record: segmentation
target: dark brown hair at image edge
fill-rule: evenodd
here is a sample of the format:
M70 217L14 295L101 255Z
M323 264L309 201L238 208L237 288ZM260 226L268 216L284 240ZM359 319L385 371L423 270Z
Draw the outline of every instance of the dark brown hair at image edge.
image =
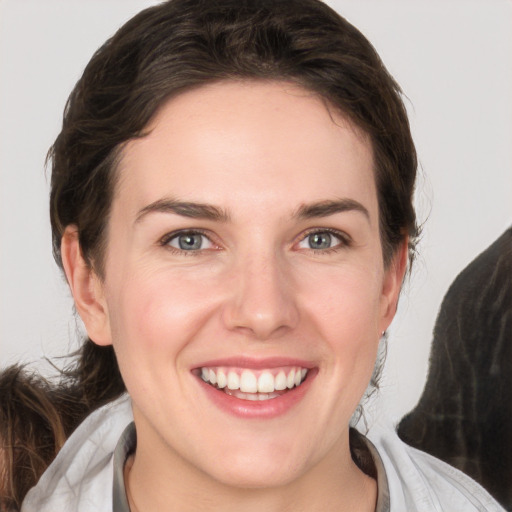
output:
M443 460L471 476L483 486L508 510L512 510L512 400L505 398L510 397L512 364L512 226L464 269L452 283L442 302L434 329L428 377L423 393L416 407L400 421L397 432L404 441Z
M54 388L41 377L20 366L14 365L0 371L0 511L18 510L23 498L29 489L34 485L61 448L74 425L76 418L82 417L71 403L63 403L62 399L66 400L72 389L66 389L65 396L59 397L58 388ZM72 409L74 418L67 422L64 413Z

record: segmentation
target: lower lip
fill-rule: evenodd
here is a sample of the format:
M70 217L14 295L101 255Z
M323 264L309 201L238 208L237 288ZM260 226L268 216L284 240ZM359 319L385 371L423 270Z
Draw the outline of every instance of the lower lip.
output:
M206 383L200 377L196 378L209 399L218 407L222 410L237 417L249 419L253 418L258 419L269 419L283 415L302 400L308 391L317 372L314 370L310 370L306 379L301 385L292 389L280 396L275 398L261 401L254 401L241 399L227 394Z

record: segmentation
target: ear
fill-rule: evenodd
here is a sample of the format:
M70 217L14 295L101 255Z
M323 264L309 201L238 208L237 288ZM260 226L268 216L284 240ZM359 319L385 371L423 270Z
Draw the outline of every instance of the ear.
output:
M407 267L408 259L408 238L405 236L403 241L395 253L392 260L388 266L384 271L384 276L381 300L381 319L380 332L384 332L388 328L396 313L399 295Z
M73 225L68 225L65 230L61 240L61 256L65 272L74 300L76 309L85 325L89 338L99 345L112 345L108 310L104 294L103 284L100 278L85 260L80 247L77 227Z

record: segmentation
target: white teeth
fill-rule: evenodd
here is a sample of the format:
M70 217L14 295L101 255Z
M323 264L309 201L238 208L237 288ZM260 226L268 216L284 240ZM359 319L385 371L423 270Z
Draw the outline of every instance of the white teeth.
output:
M247 393L256 393L258 390L258 383L256 377L252 371L248 370L244 370L241 375L240 382L240 391Z
M248 395L254 394L258 400L264 400L280 396L274 391L283 391L300 385L306 377L308 370L304 368L290 368L287 375L285 370L281 370L274 376L271 370L263 370L257 377L257 372L245 368L241 373L235 369L227 371L225 368L212 368L202 367L200 373L202 380L213 385L221 389L227 388L229 390L239 390L244 399L246 394Z
M287 380L287 387L290 389L294 387L295 383L295 369L292 369L288 375Z
M260 376L258 379L257 389L259 393L269 393L274 392L275 388L274 379L273 375L269 372L265 371Z
M219 369L217 373L217 383L218 387L222 389L226 387L227 385L227 379L226 375L223 370L221 370Z
M279 391L284 390L287 388L287 379L285 374L284 371L280 371L277 375L275 379L275 386L274 384L275 390Z
M227 377L227 385L228 389L234 390L240 388L240 379L237 373L233 371L229 371Z

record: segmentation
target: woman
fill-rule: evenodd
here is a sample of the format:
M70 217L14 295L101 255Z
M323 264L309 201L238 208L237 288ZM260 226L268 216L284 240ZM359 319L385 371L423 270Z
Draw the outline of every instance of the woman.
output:
M373 374L380 338L391 322L417 231L412 201L417 159L398 87L364 36L329 8L314 0L271 1L174 1L148 9L131 20L95 54L69 99L62 131L52 149L51 213L55 255L66 276L89 337L82 352L83 398L93 408L108 401L76 430L24 503L22 510L352 510L501 510L488 494L470 479L439 461L406 447L390 432L372 441L349 429L350 420Z

